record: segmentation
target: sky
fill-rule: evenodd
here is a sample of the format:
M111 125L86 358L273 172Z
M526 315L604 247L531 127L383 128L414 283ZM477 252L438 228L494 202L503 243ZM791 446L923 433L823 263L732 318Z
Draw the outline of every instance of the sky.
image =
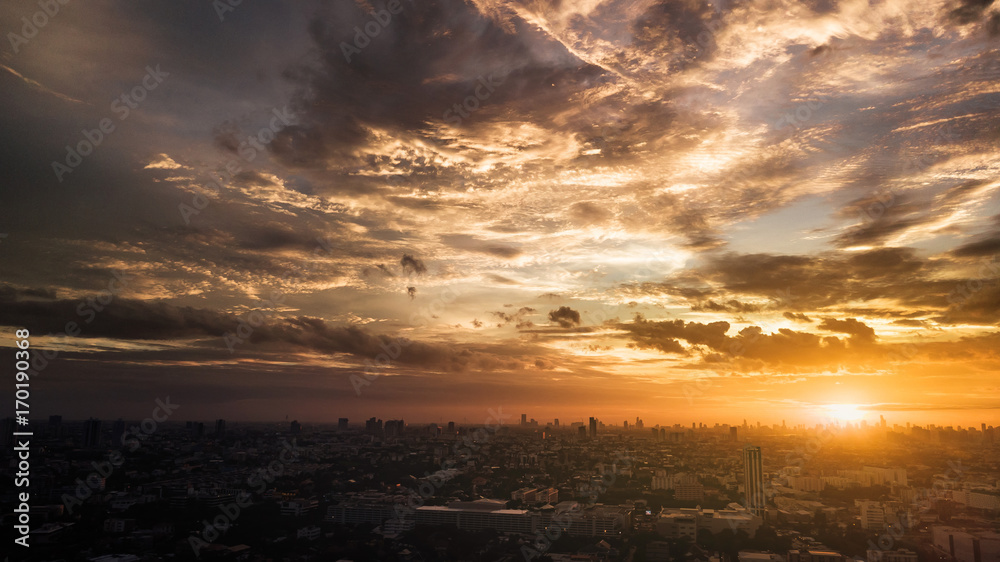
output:
M672 423L818 423L886 419L891 423L1000 425L1000 6L986 0L551 1L229 2L189 0L48 4L18 0L0 5L0 290L0 344L13 362L16 329L31 331L33 415L143 418L168 395L181 419L332 421L340 417L483 423L496 410L540 420Z

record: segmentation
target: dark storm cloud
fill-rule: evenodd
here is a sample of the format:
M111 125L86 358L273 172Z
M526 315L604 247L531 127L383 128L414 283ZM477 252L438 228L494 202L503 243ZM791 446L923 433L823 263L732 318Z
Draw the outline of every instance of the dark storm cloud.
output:
M959 24L967 24L981 19L985 10L993 4L994 0L961 0L960 5L949 12L949 18Z
M406 273L423 274L427 272L427 269L423 261L409 254L404 254L400 261L401 266Z
M957 257L982 257L1000 254L1000 235L995 235L992 237L973 242L966 243L951 251L951 254Z
M548 313L548 319L552 322L558 323L563 328L569 328L580 325L581 321L580 313L566 306L562 306L557 309L553 310Z
M144 340L220 336L235 329L239 322L237 317L216 311L178 306L162 302L151 302L126 299L113 299L114 306L102 304L94 298L75 300L24 300L23 295L4 294L3 308L0 314L0 324L11 326L30 326L33 332L44 333L65 333L67 322L76 322L85 337L101 337Z
M202 340L184 347L200 354L205 348L218 350L221 357L231 356L226 347L224 336L235 334L244 317L212 310L178 306L163 302L140 301L118 298L105 305L93 300L27 300L31 293L6 289L0 292L0 325L29 328L34 333L65 333L67 322L76 322L80 329L79 338L110 338L124 340ZM512 368L521 365L516 358L499 356L495 353L458 346L427 343L371 333L356 326L333 325L319 318L307 317L274 317L264 314L265 321L254 329L240 349L247 347L259 354L280 356L291 351L352 354L360 359L372 359L384 352L387 346L402 345L405 350L397 359L402 364L424 368L460 371L470 367ZM510 355L512 351L493 346L502 355ZM179 354L189 359L188 352L181 350Z
M356 32L372 19L368 9L356 3L340 3L321 9L309 26L308 33L321 53L319 69L309 65L289 69L285 76L302 86L303 94L297 103L302 125L281 132L272 145L272 151L284 164L295 167L324 167L339 160L347 164L374 142L376 129L407 136L424 134L428 124L441 124L449 120L446 112L485 85L490 95L465 121L485 120L502 109L519 113L525 119L545 121L544 107L564 101L568 92L579 88L600 72L569 56L566 50L517 17L507 27L480 13L472 4L455 0L437 2L402 2L402 10L359 52L345 57L343 44L354 44ZM437 167L414 152L412 157L389 159L377 154L362 158L368 168L433 169ZM537 59L530 45L547 43L549 50L564 54L556 66ZM432 143L445 141L428 137ZM385 6L377 4L371 7L378 10Z
M10 302L23 300L40 299L57 299L56 292L50 289L30 288L18 288L8 285L0 285L0 302Z

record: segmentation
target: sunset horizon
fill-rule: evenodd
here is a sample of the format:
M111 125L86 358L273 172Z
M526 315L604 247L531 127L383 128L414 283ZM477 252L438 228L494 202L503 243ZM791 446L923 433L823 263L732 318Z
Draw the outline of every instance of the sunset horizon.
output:
M304 540L353 545L314 556L403 560L435 560L434 536L412 526L461 523L491 512L490 533L548 529L557 490L598 521L615 520L606 544L563 543L559 554L604 562L652 559L736 562L745 546L754 561L815 562L802 549L839 551L823 561L859 562L867 540L909 511L908 552L865 562L937 562L992 552L997 438L1000 420L1000 5L990 0L285 0L263 4L230 0L125 1L13 0L0 7L0 171L0 345L13 395L1 417L13 476L32 438L35 467L53 461L32 490L48 523L74 529L80 547L91 531L104 557L137 525L167 542L198 538L189 554L260 560L311 556ZM243 496L249 462L266 465L288 435L309 435L301 477L244 492L269 505L224 548L194 527L183 497ZM384 494L388 504L458 443L485 432L492 441L446 475L455 482L422 511L388 520L386 506L358 505L356 494ZM84 515L70 513L62 488L119 452L131 431L145 445L115 458L144 466L109 476ZM614 457L637 463L635 471L614 467L622 489L599 489L613 508L584 503L588 483ZM455 538L453 560L513 560L507 535L484 539L494 554L474 553L472 536ZM112 518L127 495L144 507L151 482L188 480L185 489L156 484L170 527L157 526L148 506ZM783 454L831 430L839 439L805 468L782 466ZM932 485L957 458L975 466L942 496ZM764 441L737 458L745 434ZM535 558L559 557L533 539ZM279 524L290 512L310 525ZM81 558L76 546L57 555Z

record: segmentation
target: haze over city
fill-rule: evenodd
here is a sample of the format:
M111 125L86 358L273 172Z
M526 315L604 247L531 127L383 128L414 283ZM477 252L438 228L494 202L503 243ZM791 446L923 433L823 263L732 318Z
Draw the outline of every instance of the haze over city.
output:
M566 420L643 418L652 423L813 423L870 421L969 426L998 423L998 231L996 14L987 2L635 2L543 3L401 1L379 19L362 3L285 2L263 6L202 2L65 4L39 27L32 2L9 2L0 11L8 39L0 68L3 89L0 322L6 347L20 327L30 329L34 345L58 353L36 376L36 410L69 418L145 416L154 397L169 395L194 417L331 422L344 415L478 422L489 408Z

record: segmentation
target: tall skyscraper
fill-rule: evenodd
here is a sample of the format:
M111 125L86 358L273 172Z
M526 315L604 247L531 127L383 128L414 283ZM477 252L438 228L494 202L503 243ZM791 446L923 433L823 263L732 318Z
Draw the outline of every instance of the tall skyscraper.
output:
M592 439L595 439L597 436L597 419L594 417L589 417L589 434Z
M97 419L91 418L84 422L83 431L83 447L88 448L95 448L100 446L101 436L101 421Z
M734 426L730 428L730 441L735 442L739 441L738 440L738 428Z
M220 437L225 434L226 427L226 423L224 419L217 419L215 425L215 434Z
M348 425L349 419L347 418L339 418L338 421L338 430L341 431L345 431L348 429Z
M454 435L455 433L455 422L453 421L449 421L451 422L448 422L447 430L449 434Z
M387 420L384 424L384 433L386 437L397 437L402 434L405 425L403 420ZM430 424L434 427L437 427L436 424ZM436 433L432 431L432 435L436 435Z
M297 420L293 420L290 424L290 433L296 435L301 433L301 425Z
M123 419L120 418L114 422L112 434L112 447L116 448L124 446L124 438L126 430L126 424Z
M521 416L520 424L521 426L525 426L527 423L527 419L526 414L522 413Z
M754 515L762 515L765 505L765 498L763 476L761 447L747 445L743 450L744 478L744 486L747 510Z

